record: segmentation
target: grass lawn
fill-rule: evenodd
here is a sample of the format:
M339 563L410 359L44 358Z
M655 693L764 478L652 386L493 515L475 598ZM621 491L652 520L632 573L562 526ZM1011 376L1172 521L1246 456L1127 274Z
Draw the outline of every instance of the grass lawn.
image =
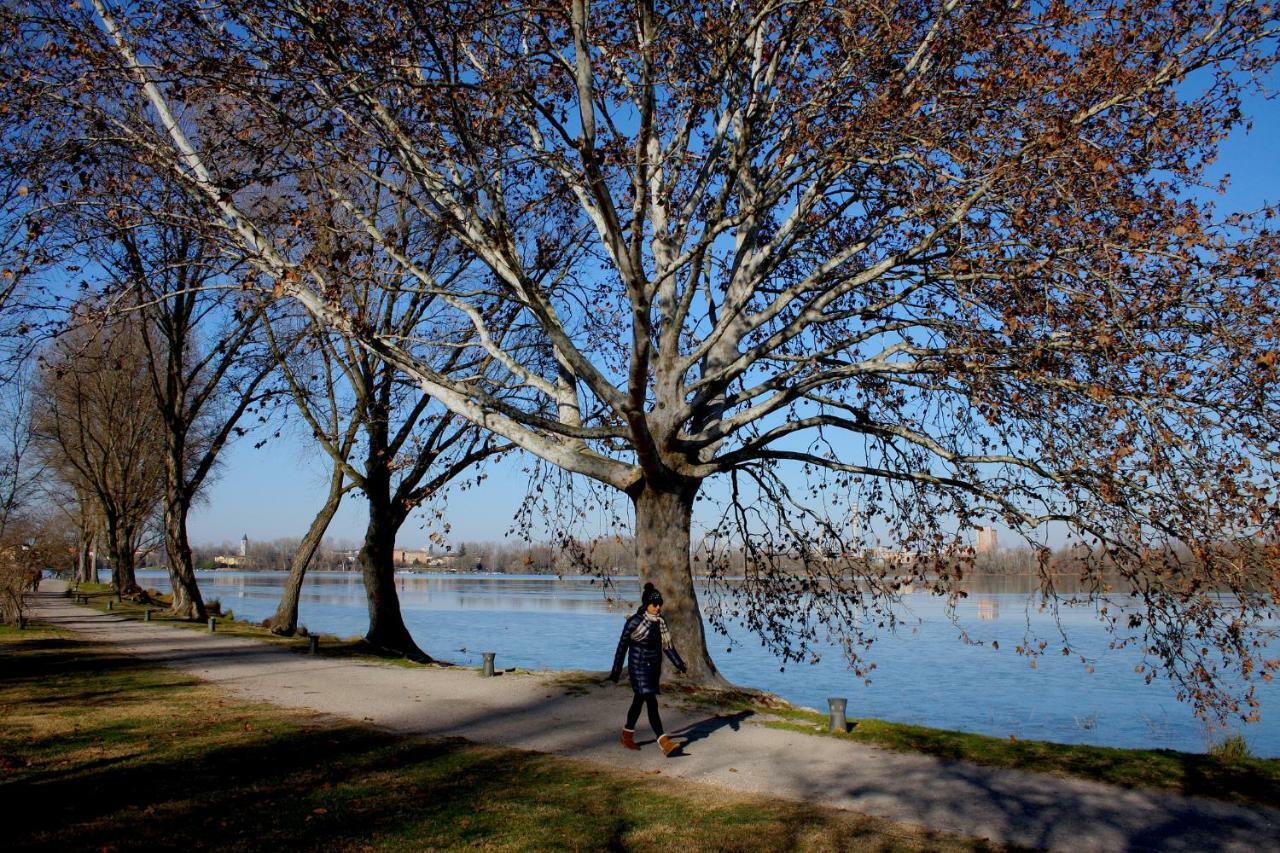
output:
M818 736L845 738L895 750L926 753L947 760L1084 778L1122 786L1165 789L1185 794L1274 807L1280 804L1280 759L1238 758L1164 750L1125 749L1001 738L872 719L852 719L845 734L828 732L828 716L777 702L760 703L748 690L736 695L690 696L695 701L759 713L770 726L799 731Z
M239 701L196 679L49 631L0 629L0 799L5 808L4 848L10 850L242 849L411 850L469 847L485 849L990 850L980 841L944 836L845 812L738 794L657 775L629 774L557 757L448 740L402 737L301 712Z

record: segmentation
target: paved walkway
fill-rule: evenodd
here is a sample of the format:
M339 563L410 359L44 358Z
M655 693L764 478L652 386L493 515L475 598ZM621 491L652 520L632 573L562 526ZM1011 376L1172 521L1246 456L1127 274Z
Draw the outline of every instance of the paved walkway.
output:
M1059 850L1263 851L1280 849L1280 811L1154 792L1122 789L1098 783L958 763L760 726L743 714L718 717L663 704L663 716L670 732L689 741L683 756L665 759L640 723L642 752L624 751L615 740L631 694L625 686L589 687L585 695L569 695L553 682L554 674L510 674L485 680L469 669L412 668L311 657L262 642L125 619L73 604L57 582L46 582L34 602L34 617L137 656L186 671L245 698L331 714L409 734L451 736L574 757L615 767L653 771L732 789L818 803L1002 843Z

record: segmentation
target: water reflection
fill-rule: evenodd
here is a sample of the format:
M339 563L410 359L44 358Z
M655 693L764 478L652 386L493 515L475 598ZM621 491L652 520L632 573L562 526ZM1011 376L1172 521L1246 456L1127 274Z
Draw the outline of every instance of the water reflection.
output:
M942 601L921 591L904 597L905 628L878 639L869 655L877 666L869 687L853 675L836 643L818 643L818 663L785 666L740 624L728 623L723 634L707 630L713 656L729 680L775 692L799 704L822 708L828 695L849 697L849 713L1004 736L1117 746L1139 746L1201 751L1207 746L1203 729L1163 681L1148 685L1132 672L1140 654L1132 649L1113 651L1092 607L1045 608L1033 578L980 578L950 614ZM599 582L540 576L403 574L395 578L408 626L427 651L461 663L478 664L482 650L497 651L499 665L549 669L605 670L610 664L622 618L633 605L640 586L635 579L618 579L610 600ZM300 602L300 620L311 629L346 636L360 636L367 627L366 603L359 573L315 573L308 577ZM275 611L285 573L219 571L199 575L205 598L218 598L243 618L262 620ZM1259 691L1264 722L1242 729L1255 754L1280 756L1280 685L1272 683ZM1052 653L1032 662L1012 651L1031 634L1056 639L1059 624L1068 632L1072 654ZM145 585L167 588L164 572L141 572Z

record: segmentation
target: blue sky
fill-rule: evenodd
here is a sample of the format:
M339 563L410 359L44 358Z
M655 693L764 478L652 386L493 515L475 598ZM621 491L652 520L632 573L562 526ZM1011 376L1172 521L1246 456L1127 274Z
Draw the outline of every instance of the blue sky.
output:
M208 491L206 502L193 512L189 533L196 544L238 540L243 533L256 541L303 534L327 492L328 462L321 450L287 434L255 450L256 436L243 439L225 453L223 475ZM1255 98L1246 107L1254 121L1251 133L1240 130L1224 143L1221 157L1211 171L1209 184L1228 173L1233 180L1227 195L1218 200L1220 210L1249 210L1280 201L1280 102ZM525 460L514 458L489 465L489 476L483 484L449 496L442 521L450 526L450 541L500 540L511 526L512 519L525 492ZM360 541L367 518L359 493L348 498L328 530L332 538ZM424 547L428 537L421 514L414 516L403 527L397 543L402 547ZM708 489L714 491L717 485L709 482Z

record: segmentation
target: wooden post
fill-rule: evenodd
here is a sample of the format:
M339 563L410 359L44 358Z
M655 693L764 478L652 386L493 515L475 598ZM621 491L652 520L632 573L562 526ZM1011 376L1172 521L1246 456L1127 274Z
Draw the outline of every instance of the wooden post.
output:
M216 618L210 617L208 621L208 632L212 633L216 632Z
M319 636L314 634L309 636L309 649L311 655L319 655Z
M495 673L494 660L495 662L496 652L483 652L483 662L482 677L493 677Z

